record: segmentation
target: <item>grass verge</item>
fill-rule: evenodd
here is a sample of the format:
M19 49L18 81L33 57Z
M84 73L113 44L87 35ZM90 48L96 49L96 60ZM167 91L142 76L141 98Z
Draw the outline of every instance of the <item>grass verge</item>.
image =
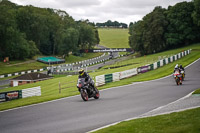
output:
M200 88L196 90L192 93L195 94L200 94Z
M163 115L152 117L137 119L120 123L114 126L97 131L94 133L111 133L109 132L116 133L196 133L200 132L200 125L199 127L200 119L200 108L196 108L198 109L193 109L181 112L168 114L167 115Z

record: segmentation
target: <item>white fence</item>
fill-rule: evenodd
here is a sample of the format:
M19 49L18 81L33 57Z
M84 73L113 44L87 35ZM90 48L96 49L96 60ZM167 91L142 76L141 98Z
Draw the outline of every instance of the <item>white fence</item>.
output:
M134 75L137 75L137 68L133 68L135 69L132 69L120 72L120 79L126 78L130 77Z
M41 87L39 86L37 87L25 89L22 90L22 98L30 97L35 96L41 96Z
M95 77L96 81L96 86L100 86L105 84L105 76L103 75L99 75L101 76L97 76Z

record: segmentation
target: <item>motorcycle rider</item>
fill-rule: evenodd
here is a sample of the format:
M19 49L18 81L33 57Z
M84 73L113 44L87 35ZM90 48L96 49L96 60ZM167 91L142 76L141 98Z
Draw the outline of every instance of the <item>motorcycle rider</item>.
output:
M184 71L184 68L181 64L180 66L180 70Z
M181 65L180 64L180 68L179 68L181 72L183 80L184 80L185 76L185 71L183 66Z
M79 72L79 77L77 78L85 78L85 82L90 85L94 88L94 83L92 79L90 77L88 73L84 72L84 69L80 69Z
M174 69L174 72L178 70L180 74L180 70L178 65L177 63Z
M177 63L174 69L174 74L177 70L179 73L180 74L181 74L181 70L178 65ZM182 85L182 77L180 77L180 82ZM182 65L181 66L182 68Z

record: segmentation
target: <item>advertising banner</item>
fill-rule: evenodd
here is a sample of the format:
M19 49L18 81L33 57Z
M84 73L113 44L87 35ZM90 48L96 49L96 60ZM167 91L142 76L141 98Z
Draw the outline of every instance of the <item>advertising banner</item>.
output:
M6 94L4 93L0 93L0 102L5 101L6 101Z
M21 95L20 91L9 91L11 92L6 92L0 93L0 102L13 100L16 99L20 98L20 93Z
M140 73L144 73L148 71L148 67L150 66L143 66L138 69L140 69Z
M103 53L106 52L132 52L133 54L134 50L130 48L105 48L103 49L81 49L80 52L83 53L90 53L103 52Z

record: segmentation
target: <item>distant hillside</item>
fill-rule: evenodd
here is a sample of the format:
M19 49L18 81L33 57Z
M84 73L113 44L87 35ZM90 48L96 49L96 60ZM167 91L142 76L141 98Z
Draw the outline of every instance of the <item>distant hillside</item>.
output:
M122 29L106 28L98 28L99 35L101 42L100 40L100 45L102 45L109 48L130 48L129 44L128 43L128 29Z

